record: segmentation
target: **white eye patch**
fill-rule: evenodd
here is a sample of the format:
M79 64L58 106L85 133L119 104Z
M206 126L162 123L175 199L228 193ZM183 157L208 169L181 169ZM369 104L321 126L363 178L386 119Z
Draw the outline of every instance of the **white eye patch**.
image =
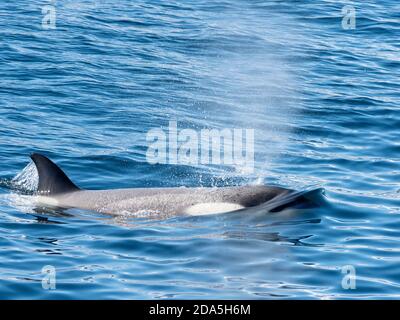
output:
M187 208L184 212L185 214L192 215L199 215L218 214L235 211L239 210L244 208L244 207L238 204L221 202L218 202L214 203L200 203Z

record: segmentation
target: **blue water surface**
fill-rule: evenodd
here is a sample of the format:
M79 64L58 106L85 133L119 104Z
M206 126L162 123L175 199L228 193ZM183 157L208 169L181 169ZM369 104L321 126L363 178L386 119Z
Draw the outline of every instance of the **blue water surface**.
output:
M0 6L0 247L0 299L7 299L210 299L345 299L400 298L400 112L400 6L398 1L325 1L85 0L31 1L1 1ZM91 189L142 187L215 186L259 183L278 185L298 190L325 188L325 202L318 209L275 213L227 214L194 217L186 216L163 219L129 216L114 217L76 209L36 211L28 197L20 195L16 189L34 184L29 170L12 181L28 164L31 152L42 152L58 163L80 187ZM233 166L149 164L146 158L146 133L153 128L167 128L169 121L177 121L178 128L255 128L255 168L252 173ZM42 287L44 266L53 266L56 271L56 289L50 291ZM342 7L351 5L356 11L356 29L344 29ZM56 14L56 27L47 29L44 17L53 5ZM346 270L356 271L355 287L346 286Z

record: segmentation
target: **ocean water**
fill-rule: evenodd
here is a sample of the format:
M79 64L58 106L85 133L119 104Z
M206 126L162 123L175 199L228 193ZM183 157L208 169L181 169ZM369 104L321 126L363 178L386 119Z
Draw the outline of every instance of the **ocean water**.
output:
M400 112L400 6L398 1L252 1L68 0L60 1L33 0L0 2L0 178L0 299L234 299L396 299L400 297ZM38 211L27 192L34 189L37 177L29 158L31 152L42 152L59 164L80 187L91 189L142 187L217 186L257 183L277 185L302 191L317 188L326 190L320 207L309 210L286 210L277 213L227 214L161 219L133 215L116 217L75 209L63 210L51 209ZM167 128L170 121L176 121L180 129L225 128L253 128L255 135L255 171L242 170L241 166L150 164L146 157L146 134L153 128ZM54 268L56 289L43 288L44 268ZM348 4L356 11L354 28L347 29L342 10Z

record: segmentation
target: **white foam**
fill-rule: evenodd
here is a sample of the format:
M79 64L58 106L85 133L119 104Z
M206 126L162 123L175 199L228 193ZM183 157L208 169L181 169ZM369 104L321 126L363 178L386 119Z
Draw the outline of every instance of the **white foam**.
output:
M34 213L34 209L36 206L36 197L32 196L16 194L15 193L11 193L9 194L4 194L0 195L0 206L8 206L16 209L21 212L30 213Z

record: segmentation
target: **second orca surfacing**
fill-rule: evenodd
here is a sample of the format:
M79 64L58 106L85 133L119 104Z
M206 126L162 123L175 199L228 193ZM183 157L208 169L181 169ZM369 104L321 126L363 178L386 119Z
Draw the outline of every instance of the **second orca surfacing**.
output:
M31 157L38 171L39 181L37 193L39 204L65 208L76 208L95 211L101 213L116 215L141 212L149 212L162 215L197 215L214 214L238 211L267 204L268 212L277 212L289 207L308 206L315 205L308 192L297 192L293 190L273 186L253 185L233 187L191 188L142 188L99 190L84 190L75 185L57 165L46 157L40 154L34 153Z

